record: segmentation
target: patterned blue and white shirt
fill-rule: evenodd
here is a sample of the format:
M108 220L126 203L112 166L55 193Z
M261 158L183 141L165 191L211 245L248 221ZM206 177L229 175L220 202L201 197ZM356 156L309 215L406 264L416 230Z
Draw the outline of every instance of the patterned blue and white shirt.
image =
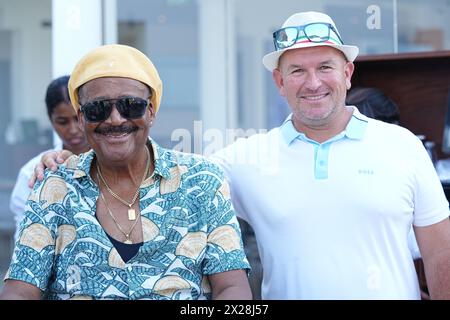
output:
M140 205L144 242L137 254L125 264L95 216L99 189L89 175L91 164L95 155L93 151L70 157L56 173L46 172L44 180L36 185L27 203L25 217L21 225L19 238L15 247L10 267L5 278L19 280L35 285L44 291L44 298L52 299L211 299L211 292L207 276L225 271L250 268L242 246L239 226L230 199L229 187L220 169L200 156L185 154L161 148L154 141L150 141L154 156L154 173L140 185Z

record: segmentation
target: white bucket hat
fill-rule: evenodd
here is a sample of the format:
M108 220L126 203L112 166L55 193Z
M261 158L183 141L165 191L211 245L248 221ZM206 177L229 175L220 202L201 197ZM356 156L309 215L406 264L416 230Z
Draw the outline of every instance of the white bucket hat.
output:
M346 45L340 44L336 39L336 41L330 37L328 41L322 42L313 42L309 40L297 41L295 44L286 48L280 49L265 55L263 58L263 63L266 68L271 71L278 67L279 58L285 51L295 49L319 46L329 46L337 49L344 53L348 61L354 61L359 52L358 46ZM303 26L313 23L327 23L332 25L336 34L337 34L340 39L340 35L333 20L328 15L318 12L311 11L307 12L302 12L294 14L285 21L281 28Z

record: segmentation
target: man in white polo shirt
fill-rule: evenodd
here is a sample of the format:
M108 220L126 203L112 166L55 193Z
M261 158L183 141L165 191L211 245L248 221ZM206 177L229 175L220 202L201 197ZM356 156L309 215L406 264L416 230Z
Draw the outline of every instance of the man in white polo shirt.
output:
M344 44L332 19L327 15L316 12L303 12L292 15L274 35L275 51L264 56L263 64L271 72L281 95L286 98L292 113L281 126L266 133L239 140L215 155L227 174L231 187L231 193L236 212L252 226L255 232L263 268L262 299L420 299L417 277L407 240L409 231L413 223L425 267L431 299L450 299L450 228L448 204L433 166L420 141L409 131L401 127L372 119L360 114L356 108L345 104L346 92L349 88L358 48ZM48 166L56 168L54 153L45 160ZM42 168L37 168L38 176L42 173Z
M344 44L332 19L327 15L316 12L303 12L292 15L274 35L275 51L264 56L263 64L272 74L280 94L286 98L292 113L283 124L267 133L239 140L217 154L231 184L231 193L236 212L252 226L255 232L263 268L262 297L266 299L420 299L417 277L407 240L410 228L413 223L425 266L431 298L450 298L450 228L448 204L433 166L420 141L406 129L362 116L355 107L345 105L346 92L349 88L358 48Z

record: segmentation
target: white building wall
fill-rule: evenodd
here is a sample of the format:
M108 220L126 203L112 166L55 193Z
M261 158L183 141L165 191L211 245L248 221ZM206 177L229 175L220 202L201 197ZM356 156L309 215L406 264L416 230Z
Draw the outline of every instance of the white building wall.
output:
M2 9L2 16L1 26L3 30L11 31L12 35L11 62L11 99L12 119L11 128L18 126L20 120L27 119L36 119L41 126L49 125L46 114L41 111L45 110L44 97L46 85L51 78L50 66L51 62L51 29L48 24L50 22L51 4L51 0L30 1L32 0L18 0L12 1L4 0L0 0L0 6Z

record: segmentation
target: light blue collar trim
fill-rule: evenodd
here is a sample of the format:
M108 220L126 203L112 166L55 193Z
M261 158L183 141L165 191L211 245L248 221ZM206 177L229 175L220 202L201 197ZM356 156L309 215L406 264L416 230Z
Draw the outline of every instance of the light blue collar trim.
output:
M366 129L368 124L368 118L360 113L358 109L356 107L352 106L354 110L351 118L345 130L346 135L349 139L360 140L363 138Z
M298 136L302 134L296 130L293 124L292 117L292 112L286 119L281 126L280 129L283 139L287 145L290 145Z
M360 140L363 138L368 122L368 118L360 113L357 108L352 106L353 110L353 114L348 123L345 130L341 133L334 137L329 140L334 141L344 136L348 137L349 139ZM292 118L292 114L290 114L283 123L280 128L281 134L285 142L288 146L295 140L297 139L314 142L307 138L305 134L297 131L293 124Z

